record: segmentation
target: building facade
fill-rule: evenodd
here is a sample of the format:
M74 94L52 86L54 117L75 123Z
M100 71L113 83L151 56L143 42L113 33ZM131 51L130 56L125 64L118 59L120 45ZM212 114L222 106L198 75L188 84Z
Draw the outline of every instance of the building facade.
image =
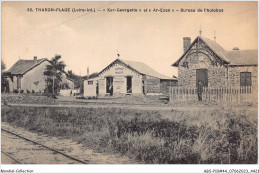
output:
M177 79L165 76L157 72L145 64L140 62L129 61L117 59L109 65L100 72L96 78L90 79L84 81L84 96L105 96L133 94L139 94L160 93L167 93L167 86L173 85L177 85Z
M216 42L206 38L198 37L191 43L191 39L188 37L184 37L183 40L184 53L172 66L178 67L178 86L188 87L192 88L197 87L198 82L201 81L204 87L228 87L251 86L257 86L258 54L258 50L239 50L239 48L235 48L231 51L226 51Z
M44 92L44 91L46 87L46 83L44 73L47 64L48 66L50 63L47 58L39 59L38 60L35 56L33 60L19 60L7 71L4 73L8 76L9 86L9 90L12 91L16 90L19 91L24 90L22 91L37 92ZM62 76L62 83L67 83L69 87L70 88L74 89L74 84L71 80L67 78L65 73L63 73Z

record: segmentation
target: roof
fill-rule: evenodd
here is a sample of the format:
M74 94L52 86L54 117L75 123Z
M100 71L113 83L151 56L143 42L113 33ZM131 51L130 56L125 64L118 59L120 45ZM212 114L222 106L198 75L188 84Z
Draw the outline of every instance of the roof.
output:
M77 82L75 80L66 76L66 79L74 83Z
M258 50L237 50L227 51L218 44L218 43L207 38L201 37L198 36L193 42L187 50L176 62L171 65L174 66L178 66L178 65L180 61L192 47L197 41L199 39L201 39L217 56L227 64L232 65L258 65Z
M45 61L49 61L45 58L41 58L43 59L31 60L19 60L6 72L9 73L16 75L21 74L21 75L24 74L35 67L36 66L40 64Z
M83 76L82 75L82 79L85 80L91 79L95 78L99 76L99 73L95 72L96 73L93 73L88 76L89 75Z
M233 66L246 65L258 65L258 50L234 50L232 51L228 51L226 52L227 56L231 62L229 65Z
M170 79L175 80L176 78L169 77L165 75L159 73L147 65L141 62L131 61L119 59L117 59L113 62L103 70L99 73L101 73L106 69L110 67L112 65L119 62L126 66L127 67L139 73L139 74L146 75L147 75L161 79Z
M230 63L230 61L227 57L226 52L218 43L207 38L201 37L200 36L201 40L202 40L207 44L210 49L211 47L211 49L217 56L223 60L228 63Z

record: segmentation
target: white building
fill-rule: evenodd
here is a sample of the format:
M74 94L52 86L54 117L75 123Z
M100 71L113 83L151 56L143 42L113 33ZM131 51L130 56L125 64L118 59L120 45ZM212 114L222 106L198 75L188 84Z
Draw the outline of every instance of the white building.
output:
M38 92L43 92L46 87L46 83L44 74L43 74L46 68L46 64L47 65L51 64L47 58L38 59L35 56L33 60L18 60L6 73L9 78L8 80L9 82L9 87L10 91L17 90L22 90L27 91L33 92L31 91ZM67 83L70 89L74 89L74 83L72 80L68 79L65 73L63 73L62 76L62 83Z
M97 77L93 79L89 79L84 81L84 96L88 97L93 96L119 95L134 94L160 93L167 93L165 86L172 86L177 85L177 79L175 78L168 77L157 72L150 67L143 63L139 62L122 60L121 59L117 59L101 71Z

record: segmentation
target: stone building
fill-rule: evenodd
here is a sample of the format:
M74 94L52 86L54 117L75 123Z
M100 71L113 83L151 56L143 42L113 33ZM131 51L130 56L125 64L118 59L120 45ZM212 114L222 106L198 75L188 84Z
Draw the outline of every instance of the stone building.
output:
M9 85L9 89L10 91L19 90L17 91L22 90L26 92L27 90L31 92L33 91L36 92L43 92L46 87L46 83L44 74L42 73L46 70L46 65L50 64L49 60L46 58L38 59L35 56L33 60L18 60L9 70L5 72L6 76L8 76ZM74 82L67 78L66 74L64 72L62 75L62 83L66 83L69 88L74 89Z
M231 51L226 51L216 42L206 38L198 36L192 43L190 37L184 37L183 40L184 53L182 55L172 66L178 67L178 85L185 87L196 87L200 80L205 87L228 87L251 86L257 86L258 54L258 50L240 50L236 47Z
M90 79L84 81L84 96L97 96L113 95L138 94L161 93L168 93L168 87L171 86L177 85L177 79L175 78L168 77L157 72L150 67L143 63L139 62L122 60L121 59L117 59L114 61L100 72L99 72L97 77Z

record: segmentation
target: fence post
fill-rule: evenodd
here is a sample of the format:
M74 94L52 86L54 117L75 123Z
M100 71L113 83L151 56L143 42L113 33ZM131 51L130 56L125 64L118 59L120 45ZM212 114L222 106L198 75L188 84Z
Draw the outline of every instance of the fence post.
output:
M251 86L246 86L232 87L228 86L230 87L202 87L202 97L204 101L208 101L213 100L217 102L217 103L226 102L232 102L240 104L243 102L250 102L255 104L258 102L257 99L257 87ZM175 86L176 87L170 87L169 90L169 98L170 102L181 101L187 102L188 101L196 101L197 97L197 92L196 88L186 87L188 88L182 87L184 86L179 87Z
M246 86L246 94L245 92L246 96L246 102L248 102L248 86Z
M176 93L177 97L176 97L179 102L179 98L178 89L179 87L176 88Z
M187 93L188 97L188 101L190 101L190 88L188 86L188 90L187 92L188 94Z
M241 85L239 88L239 105L241 102L241 91L242 93L241 89Z
M182 87L182 98L185 103L185 96L184 91L185 93L184 89L186 88Z
M208 97L209 102L211 99L211 88L209 87L205 88L207 89Z
M172 87L169 87L169 101L172 102Z
M226 94L225 87L223 87L223 100L225 103L226 99Z
M217 87L216 89L216 98L218 104L219 102L219 92Z

